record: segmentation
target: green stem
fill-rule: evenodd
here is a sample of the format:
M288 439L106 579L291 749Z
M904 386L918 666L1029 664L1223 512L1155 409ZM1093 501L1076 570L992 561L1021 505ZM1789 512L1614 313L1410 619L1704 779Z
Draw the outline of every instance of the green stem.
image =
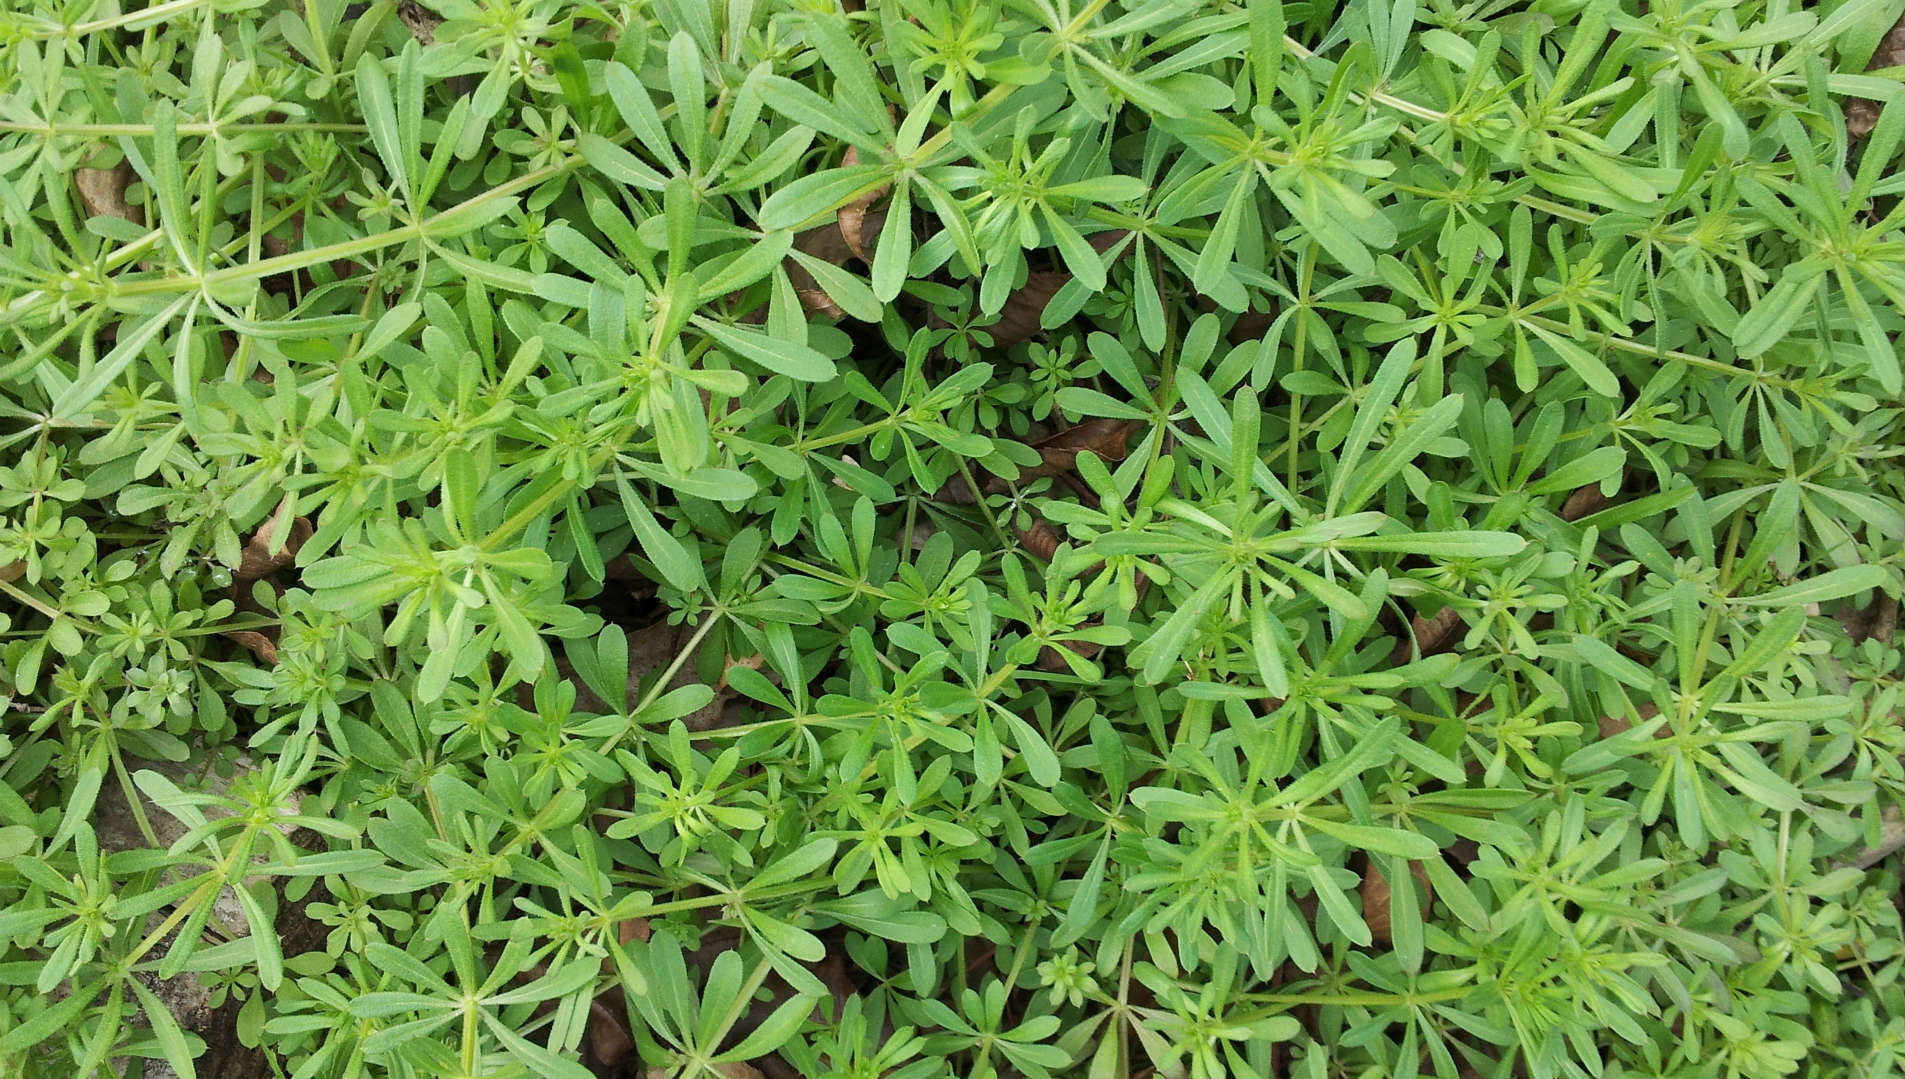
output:
M1365 93L1349 92L1349 98L1359 104L1372 101L1419 119L1434 123L1446 123L1450 115L1380 91L1372 90ZM1283 39L1285 49L1301 59L1308 60L1317 55L1287 34Z
M1406 1006L1449 1002L1459 1000L1473 992L1475 988L1466 986L1420 993L1383 993L1377 992L1320 994L1288 993L1253 994L1252 998L1270 1006L1237 1016L1227 1018L1240 1025L1281 1013L1291 1006L1312 1005L1316 1006L1361 1007Z
M652 705L666 690L669 684L691 656L696 654L700 646L714 627L724 616L717 611L706 618L634 709L631 714L638 714ZM606 758L634 726L632 722L629 726L610 737L597 752Z
M15 586L11 582L0 580L0 593L4 593L24 605L52 619L65 618L78 628L90 633L99 633L98 627L89 621L72 615L68 615L49 603Z
M255 834L254 828L248 830L231 846L221 862L210 874L210 878L193 891L188 898L176 906L164 920L147 934L124 961L129 968L171 933L174 929L203 903L211 902L226 885L235 869L239 852L252 846L247 840Z
M857 441L879 431L896 427L898 423L897 417L891 417L878 421L859 425L849 430L808 440L804 439L797 441L795 448L796 452L804 452Z
M534 500L520 509L487 535L477 547L481 552L491 552L515 536L532 521L563 497L573 493L573 488L565 484L555 484ZM591 457L588 472L591 478L614 459L622 440L619 431L605 440L609 443Z
M1759 377L1730 363L1676 350L1663 350L1636 340L1619 336L1605 331L1589 329L1584 332L1603 346L1631 354L1675 361L1715 372L1746 378ZM1565 322L1547 318L1529 316L1519 320L1565 335L1573 335L1573 329ZM1507 315L1509 311L1498 307L1492 313ZM1490 305L1477 305L1477 311L1486 309Z
M73 25L59 25L34 32L28 36L34 40L52 40L60 38L75 38L121 27L131 27L148 20L157 22L200 7L208 6L208 0L170 0L154 6Z
M955 462L960 474L975 497L975 503L1003 545L1008 548L1015 545L1015 538L1005 530L992 510L982 489L974 477L964 458L956 458Z
M308 132L350 134L365 134L368 128L362 124L327 122L238 122L227 123L207 122L189 122L176 125L176 133L181 136L208 136L241 134L255 132ZM154 137L154 125L111 123L36 124L14 121L0 121L0 133L19 133L36 134L49 139L60 136L109 137Z

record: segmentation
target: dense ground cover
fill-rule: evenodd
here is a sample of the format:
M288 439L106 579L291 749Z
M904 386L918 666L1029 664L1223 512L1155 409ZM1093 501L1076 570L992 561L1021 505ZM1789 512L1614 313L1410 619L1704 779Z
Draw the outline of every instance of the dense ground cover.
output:
M1299 3L1166 0L602 0L167 0L9 0L0 11L0 1062L5 1074L866 1076L1877 1075L1901 1072L1899 599L1905 543L1898 341L1905 312L1900 0Z

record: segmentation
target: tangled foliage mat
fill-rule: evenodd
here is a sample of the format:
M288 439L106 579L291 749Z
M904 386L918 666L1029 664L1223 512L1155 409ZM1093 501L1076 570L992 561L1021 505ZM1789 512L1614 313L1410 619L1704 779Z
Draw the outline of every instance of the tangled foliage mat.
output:
M0 28L0 1068L9 1076L1144 1077L1883 1076L1902 1070L1900 587L1905 587L1900 335L1905 329L1905 0L400 0L4 0Z

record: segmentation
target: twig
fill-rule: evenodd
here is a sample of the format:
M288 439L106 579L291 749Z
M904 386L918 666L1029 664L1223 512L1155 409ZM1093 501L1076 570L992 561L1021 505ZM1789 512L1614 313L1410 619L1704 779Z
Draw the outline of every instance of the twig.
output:
M1905 847L1905 819L1897 805L1883 810L1881 836L1876 844L1863 850L1853 859L1841 862L1834 866L1834 870L1851 867L1867 869Z

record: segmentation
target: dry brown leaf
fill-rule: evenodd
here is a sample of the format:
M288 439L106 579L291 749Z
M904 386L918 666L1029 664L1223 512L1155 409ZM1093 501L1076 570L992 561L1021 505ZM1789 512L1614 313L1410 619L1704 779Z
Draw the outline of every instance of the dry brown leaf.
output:
M401 0L397 7L397 13L400 19L410 30L413 36L421 46L427 47L433 45L435 32L443 20L413 0Z
M1898 600L1880 592L1867 607L1850 609L1840 612L1836 617L1853 641L1858 644L1868 639L1875 639L1888 646L1892 644L1895 637L1900 605ZM0 580L5 580L4 571L0 571Z
M1062 647L1082 659L1091 660L1102 651L1102 645L1095 642L1083 641L1073 641L1060 646L1043 646L1036 664L1043 670L1060 673L1070 671L1070 666L1058 649Z
M854 257L870 264L872 257L870 248L884 224L886 213L884 209L875 210L872 205L886 194L891 185L883 185L839 210L834 221L801 232L795 237L794 248L804 254L842 267ZM784 264L804 309L836 319L848 317L808 270L790 255ZM859 163L858 151L850 146L842 158L842 167L851 167Z
M1455 638L1463 623L1459 613L1453 607L1445 607L1429 620L1417 614L1412 622L1412 630L1418 649L1423 656L1433 655L1452 647Z
M26 572L27 564L24 560L18 560L0 567L0 583L9 582L20 578Z
M803 253L838 266L844 265L853 254L836 221L803 231L796 235L793 247ZM810 312L817 312L836 319L845 318L845 313L821 287L811 273L790 255L784 264L804 308Z
M1013 483L1024 484L1039 478L1066 474L1075 470L1078 452L1089 450L1106 462L1122 461L1128 453L1129 436L1142 424L1138 421L1120 421L1097 419L1078 424L1033 443L1041 459L1039 464L1021 469L1016 479L1011 482L988 474L981 484L982 491L989 495L1006 493ZM977 500L963 476L951 477L935 496L938 500L960 505L974 505Z
M1385 877L1372 861L1366 866L1360 890L1363 920L1368 927L1374 940L1381 943L1388 943L1391 939L1391 915L1390 910L1391 890Z
M1127 454L1130 435L1142 425L1140 420L1092 419L1075 425L1034 444L1041 457L1041 468L1069 471L1076 467L1077 454L1088 450L1107 462L1122 461Z
M1412 617L1411 632L1418 658L1425 658L1452 649L1464 624L1459 614L1453 607L1443 607L1432 619L1419 614ZM1408 641L1400 641L1392 652L1390 661L1393 666L1411 661L1411 650Z
M1061 538L1041 517L1028 529L1019 530L1018 535L1025 548L1041 560L1048 561L1052 558L1061 542Z
M1069 272L1036 271L1029 274L1026 282L1007 299L996 321L986 328L996 347L1003 348L1029 340L1042 330L1041 315L1053 297L1073 278Z
M868 214L874 203L885 196L890 189L890 184L884 184L844 207L837 214L837 229L847 247L853 255L870 264L872 259L867 242L870 236L876 236L885 216L881 214L871 231L867 230ZM841 164L843 168L859 165L857 148L850 146L844 153Z
M74 171L74 181L89 216L111 216L142 225L142 214L126 202L125 193L136 175L129 163L122 163L112 169L79 168Z
M1598 724L1601 736L1605 738L1611 738L1630 729L1634 724L1624 716L1602 716ZM1646 722L1659 714L1659 707L1651 701L1642 704L1635 710L1640 722ZM1655 734L1658 739L1668 737L1672 734L1668 727L1664 727Z
M626 1019L622 1016L624 996L620 987L599 994L590 1004L590 1012L585 1029L585 1061L596 1074L625 1074L627 1060L636 1050Z
M257 581L266 580L292 563L303 545L315 533L312 523L305 517L292 517L289 535L278 550L273 550L279 525L289 511L291 502L287 499L273 516L262 523L241 551L241 564L234 570L229 593L238 611L262 615L268 612L253 595L253 586ZM247 649L265 664L274 665L278 662L275 627L264 630L223 630L222 635ZM274 582L270 586L282 592L282 587Z
M1610 502L1601 492L1599 484L1589 484L1575 490L1564 502L1559 512L1560 517L1565 521L1575 521L1604 509Z
M269 576L291 564L302 546L314 534L314 527L306 517L293 518L289 537L280 545L276 543L276 530L279 517L274 515L263 523L243 549L241 563L233 573L234 587Z
M730 688L729 675L732 670L743 667L759 672L763 665L763 657L759 655L737 658L730 657L725 665L717 686L718 691L725 691Z
M1388 944L1392 937L1391 906L1392 890L1385 876L1372 859L1367 862L1361 887L1362 915L1375 941ZM1426 910L1433 899L1433 889L1426 872L1418 862L1410 861L1410 868L1421 892L1419 909Z
M636 917L623 920L617 924L617 942L625 946L632 941L647 942L651 935L651 926L646 918ZM606 974L612 974L614 970L614 957L605 954L601 961L601 969ZM596 823L597 828L606 828L610 821L603 817L598 817Z
M1275 322L1277 314L1277 308L1273 300L1272 307L1267 313L1248 310L1241 314L1226 335L1228 342L1234 346L1260 340Z
M1882 103L1864 98L1850 98L1843 104L1849 140L1856 141L1866 138L1876 125L1882 110ZM1865 70L1869 72L1890 67L1905 66L1905 14L1882 38Z
M795 248L805 254L841 266L857 256L870 262L870 255L864 254L851 244L842 230L848 226L844 216L834 222L807 230L797 235L794 242ZM790 256L785 263L791 280L804 308L837 319L848 317L806 268ZM873 210L863 210L853 223L857 238L863 228L866 235L876 237L886 218L885 208Z
M996 347L1004 348L1030 339L1042 331L1041 317L1050 300L1074 277L1069 271L1035 271L1028 274L1027 281L1007 298L996 321L986 328ZM1097 234L1088 239L1092 247L1102 255L1126 236L1126 230L1115 230Z
M223 631L222 636L248 649L258 658L268 665L275 665L279 659L275 642L260 632L249 630Z

